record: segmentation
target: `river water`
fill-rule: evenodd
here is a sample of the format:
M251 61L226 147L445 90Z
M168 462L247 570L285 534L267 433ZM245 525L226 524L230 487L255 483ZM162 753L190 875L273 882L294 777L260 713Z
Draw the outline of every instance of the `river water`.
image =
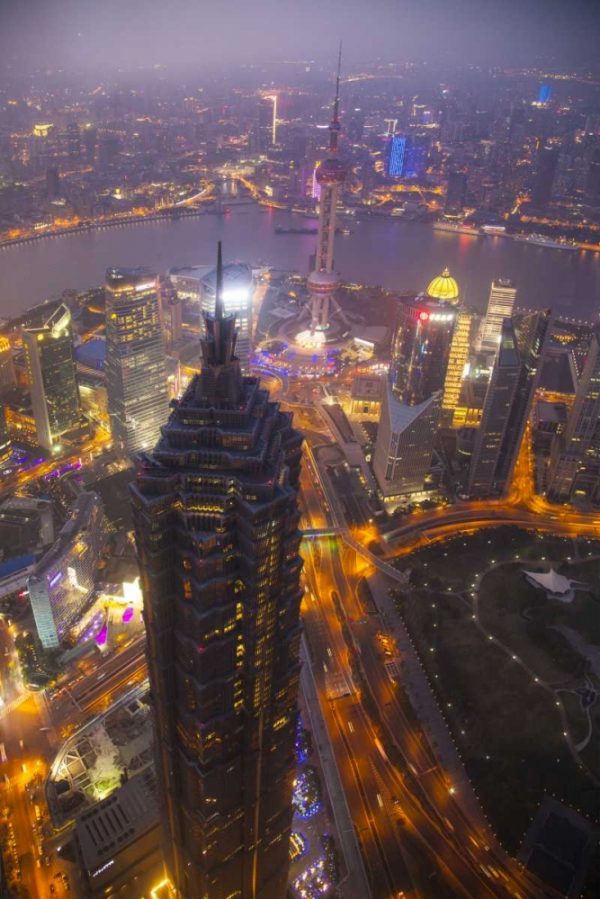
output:
M0 249L0 316L9 317L68 288L82 290L102 283L107 266L148 266L159 272L174 266L210 263L215 257L217 239L222 239L225 261L242 260L307 273L316 238L312 235L275 235L274 225L301 227L313 224L312 220L293 214L251 205L232 207L231 213L221 217L209 214L193 218L144 222L55 237ZM529 308L551 307L559 315L590 320L600 313L600 254L554 250L529 245L501 237L485 238L434 231L430 225L400 222L381 217L350 223L350 236L338 235L336 246L336 266L345 280L383 286L398 291L421 291L446 265L458 281L463 299L476 310L485 311L491 280L496 277L512 278L518 287L517 306Z

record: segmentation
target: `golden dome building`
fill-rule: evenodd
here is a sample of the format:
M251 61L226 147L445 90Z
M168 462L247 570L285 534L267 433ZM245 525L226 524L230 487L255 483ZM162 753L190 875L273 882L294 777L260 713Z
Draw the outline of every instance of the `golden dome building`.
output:
M459 299L459 289L457 281L451 276L448 268L446 267L441 274L433 279L429 284L426 291L427 296L440 301L451 303L457 306Z
M464 423L464 412L460 405L460 399L462 384L468 365L471 343L471 331L473 316L469 311L461 307L458 311L455 321L450 349L442 401L442 409L446 411L445 420L457 427ZM459 287L457 282L450 274L449 269L445 268L441 274L433 279L428 286L426 292L427 296L454 306L459 306Z

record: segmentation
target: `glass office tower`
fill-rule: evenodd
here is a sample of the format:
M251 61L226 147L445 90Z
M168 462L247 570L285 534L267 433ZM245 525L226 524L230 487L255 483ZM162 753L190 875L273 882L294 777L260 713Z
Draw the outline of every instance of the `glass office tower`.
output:
M564 502L575 500L600 504L600 328L594 332L576 395L575 402L569 413L565 432L556 436L552 449L548 478L548 495L552 500Z
M550 329L550 312L544 311L503 320L499 348L486 394L481 422L475 441L469 473L468 493L475 498L502 494L507 491L521 446L541 368L541 361Z
M126 454L153 447L160 434L160 426L166 421L168 406L167 378L164 343L159 311L158 284L157 277L146 269L120 269L110 268L106 275L106 361L105 365L109 414L113 439L117 449Z
M62 435L78 426L80 419L80 400L74 360L70 310L62 303L39 327L22 329L38 444L51 452L59 444Z

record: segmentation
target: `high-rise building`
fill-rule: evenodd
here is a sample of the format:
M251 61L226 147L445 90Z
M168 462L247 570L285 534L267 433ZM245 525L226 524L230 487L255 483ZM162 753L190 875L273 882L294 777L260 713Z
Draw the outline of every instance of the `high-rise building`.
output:
M442 302L425 294L401 299L399 306L399 320L393 343L389 377L385 388L373 460L373 466L381 497L389 512L398 507L410 495L418 495L424 491L431 466L435 438L440 422L441 404L452 338L458 311L453 304L458 297L458 285L445 271L441 276L430 283L428 289L452 297L452 302Z
M481 422L475 441L469 474L468 492L471 496L478 497L502 494L508 489L527 423L533 397L539 377L541 367L540 362L549 332L550 313L546 311L523 316L520 321L504 318L499 347L486 393Z
M171 280L168 277L160 280L160 307L165 339L165 348L169 353L180 344L183 334L183 302Z
M595 330L577 391L575 401L569 413L564 433L556 436L552 448L548 479L548 497L559 502L566 502L573 499L586 500L595 504L600 503L600 330Z
M428 146L426 140L422 137L411 135L393 135L388 140L386 152L386 172L390 178L419 178L424 172L426 167Z
M58 535L58 539L36 564L34 572L28 579L29 597L39 639L44 649L56 648L63 642L93 595L98 564L106 539L106 521L100 496L92 492L82 492L75 501L69 518Z
M277 142L277 95L264 96L259 99L257 112L256 141L256 147L259 152L264 153L274 147Z
M85 154L87 161L93 161L96 153L97 139L97 130L93 125L89 123L85 125L83 132L83 142Z
M459 171L451 171L448 176L446 196L444 210L445 214L451 216L458 216L462 215L466 200L467 182L467 173Z
M55 166L49 166L46 171L46 190L48 198L55 198L59 196L60 192L60 180L58 168Z
M431 466L434 442L439 423L440 396L438 392L421 403L409 405L399 401L388 381L385 386L373 459L373 468L381 497L388 511L393 512L406 498L422 492Z
M327 158L321 163L316 172L316 178L320 188L318 235L314 270L309 276L307 284L310 295L310 332L323 334L328 328L330 315L335 314L342 315L334 295L340 286L339 276L334 272L334 248L336 228L337 205L347 172L346 166L339 157L339 149L338 145L340 129L339 116L339 91L341 56L340 51L333 113L329 128L329 150Z
M392 389L400 401L409 405L418 405L431 397L433 393L443 390L445 381L452 338L458 310L453 305L435 300L423 295L402 299L399 305L399 320L393 343L390 371Z
M389 177L397 178L402 177L404 169L404 160L407 140L406 136L398 135L392 135L387 139L386 158L386 172Z
M546 207L552 198L553 189L557 168L559 156L559 148L547 145L540 148L537 158L536 172L534 178L531 194L531 200L534 206L542 209Z
M600 205L600 147L593 152L590 160L586 175L585 190L585 198L587 203L594 206Z
M485 317L482 324L480 341L480 346L483 351L497 352L501 335L503 321L512 315L517 292L513 282L508 279L497 279L492 282Z
M538 105L545 105L549 103L552 95L552 87L547 84L540 84L538 92L537 101Z
M75 159L79 157L81 153L81 136L79 126L77 123L69 123L66 130L67 146L67 151L70 158Z
M146 269L110 269L106 271L106 359L105 366L108 405L113 441L121 452L128 454L152 447L158 438L161 425L166 419L168 404L166 364L162 330L159 312L158 285L156 276Z
M453 415L459 407L459 403L463 381L468 367L471 344L471 334L473 315L470 311L464 308L460 308L457 313L455 325L451 341L442 400L442 409L446 410Z
M0 401L0 467L6 464L10 460L12 452L10 439L3 405Z
M23 329L23 336L34 417L39 445L50 451L56 448L62 436L77 427L80 421L80 401L73 350L70 310L62 303L41 326Z
M455 315L447 357L441 406L446 412L444 418L448 424L452 422L452 413L457 409L464 375L467 368L471 344L471 329L473 318L472 313L460 306L458 282L450 275L449 269L445 268L443 272L429 283L426 293L427 297L455 307ZM445 359L446 347L444 342L441 358ZM438 351L434 347L433 356Z
M235 352L235 318L224 313L219 245L215 313L205 313L205 331L201 339L203 366L173 410L154 451L138 455L137 476L131 488L136 539L144 596L148 665L155 715L156 760L161 792L166 863L171 881L181 899L228 899L281 899L286 896L299 667L299 609L301 594L297 495L301 457L301 436L293 429L291 414L281 411L255 377L243 377Z
M0 393L15 386L16 382L12 356L12 351L10 341L4 336L0 334Z

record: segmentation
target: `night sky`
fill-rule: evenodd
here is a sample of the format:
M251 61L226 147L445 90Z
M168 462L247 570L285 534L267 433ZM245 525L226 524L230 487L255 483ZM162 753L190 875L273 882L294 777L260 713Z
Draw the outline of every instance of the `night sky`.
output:
M551 64L560 67L592 65L600 42L600 0L0 0L0 57L22 70L49 65L90 72L162 64L196 71L216 65L312 59L322 63L333 56L338 38L344 41L345 59L352 65L380 60L399 62L408 60L504 65Z

